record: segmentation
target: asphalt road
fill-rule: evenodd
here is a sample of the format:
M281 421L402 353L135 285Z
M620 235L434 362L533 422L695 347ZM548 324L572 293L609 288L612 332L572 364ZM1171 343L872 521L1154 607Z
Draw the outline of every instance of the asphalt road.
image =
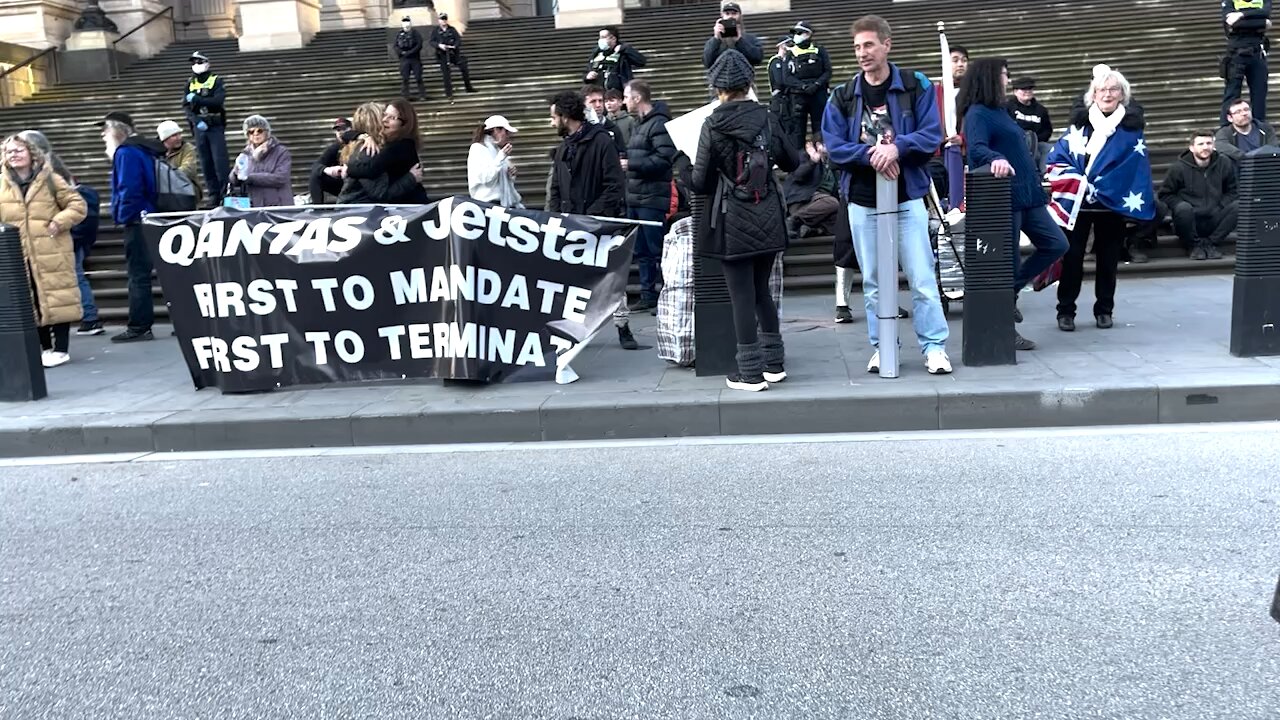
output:
M1280 567L1280 425L896 437L882 441L801 443L782 440L614 446L524 446L484 452L236 458L45 466L0 466L0 718L592 718L1231 718L1280 718L1280 626L1266 615Z

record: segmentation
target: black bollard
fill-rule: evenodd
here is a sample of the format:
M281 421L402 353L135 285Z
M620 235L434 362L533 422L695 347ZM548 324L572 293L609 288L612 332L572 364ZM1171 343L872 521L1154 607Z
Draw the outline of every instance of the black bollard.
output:
M1230 354L1242 357L1280 355L1280 158L1277 148L1263 148L1243 159L1239 196L1239 207L1230 345Z
M967 174L964 252L963 364L967 366L1016 365L1014 318L1015 296L1013 289L1013 260L1014 244L1010 200L1010 183L1008 179L998 179L988 172L971 173Z
M697 376L729 375L737 371L736 354L736 337L734 328L732 307L720 260L698 256L695 240L694 267L694 293L695 371ZM704 204L710 200L695 196L692 201L691 209L695 224L695 238L700 236Z
M0 224L0 401L29 401L44 398L47 394L41 350L32 303L30 280L26 269L18 227Z

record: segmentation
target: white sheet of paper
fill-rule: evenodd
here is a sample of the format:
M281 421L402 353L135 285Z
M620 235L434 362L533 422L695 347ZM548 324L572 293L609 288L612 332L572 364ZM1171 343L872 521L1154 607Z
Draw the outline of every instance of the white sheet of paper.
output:
M673 142L679 151L689 157L691 162L697 163L696 153L698 142L703 124L713 110L721 104L719 100L715 100L707 104L699 107L686 114L667 122L666 128ZM754 102L759 102L754 87L749 90L748 99Z

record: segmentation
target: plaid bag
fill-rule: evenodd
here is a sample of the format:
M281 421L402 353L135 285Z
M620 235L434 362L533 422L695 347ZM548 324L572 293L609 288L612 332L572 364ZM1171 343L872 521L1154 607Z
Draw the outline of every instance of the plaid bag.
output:
M694 332L694 222L692 217L686 217L674 223L664 239L661 266L663 278L663 287L659 296L656 332L659 357L681 366L690 367L695 361Z

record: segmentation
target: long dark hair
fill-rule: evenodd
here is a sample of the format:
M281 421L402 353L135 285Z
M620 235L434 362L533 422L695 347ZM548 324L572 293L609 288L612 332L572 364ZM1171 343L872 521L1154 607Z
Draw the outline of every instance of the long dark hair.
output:
M961 83L957 101L957 120L962 121L968 109L973 106L979 105L998 109L1004 105L1006 98L1005 84L1001 76L1009 65L1004 58L981 58L970 62Z
M394 107L402 122L402 126L396 136L383 139L388 142L401 139L411 139L416 149L420 149L420 136L418 122L418 115L413 104L403 98L396 98L388 103L388 107Z

